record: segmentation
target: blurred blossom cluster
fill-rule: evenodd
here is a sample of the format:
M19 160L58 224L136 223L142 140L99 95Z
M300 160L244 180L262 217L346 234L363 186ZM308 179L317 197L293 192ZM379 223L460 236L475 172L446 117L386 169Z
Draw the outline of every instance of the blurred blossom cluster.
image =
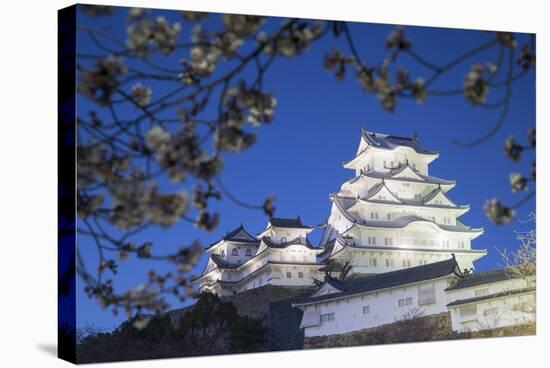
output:
M143 107L148 105L150 102L152 93L152 89L150 87L144 86L140 83L136 83L132 88L132 97L135 103L138 105Z
M309 45L309 43L321 36L323 29L323 23L318 21L302 21L298 22L294 21L287 21L286 24L288 29L277 37L274 38L270 37L264 33L260 33L257 38L258 42L265 45L264 50L267 54L274 55L280 55L289 58L291 58L300 54L306 50Z
M530 198L534 193L534 189L523 199L519 201L517 205L508 206L504 204L496 198L487 201L484 207L485 212L488 218L496 224L501 224L510 222L515 217L515 208L522 204L525 198ZM536 128L529 128L527 132L526 144L521 144L512 136L508 137L504 145L504 155L513 162L519 162L527 151L534 151L536 148ZM528 182L536 182L536 161L533 157L530 171L527 175L517 172L512 172L509 176L510 188L513 193L520 192L529 192Z
M475 105L485 103L486 101L489 90L488 84L484 76L484 72L485 70L482 65L478 64L474 64L470 69L464 80L464 93L469 102Z
M113 94L120 85L119 77L127 73L127 68L122 58L109 55L104 58L96 60L95 65L92 69L82 72L78 86L78 90L89 98L101 105L107 105L110 101Z
M396 27L388 36L386 40L386 49L390 52L386 58L381 62L377 64L368 65L362 62L356 54L346 55L337 49L329 53L325 54L324 67L329 71L334 71L336 79L343 80L349 67L355 72L355 78L365 92L375 94L382 106L387 111L394 111L399 97L412 97L417 103L421 103L426 99L428 95L423 78L419 77L415 79L411 78L410 73L403 67L396 68L392 78L392 73L391 64L396 60L399 53L404 52L412 48L412 40L405 38L405 32L403 27Z
M170 54L175 48L176 40L181 30L181 26L179 22L175 22L171 24L167 21L165 17L159 16L152 20L143 18L133 24L130 24L127 29L128 38L126 42L127 48L137 55L143 57L149 55L153 49L158 49L164 54Z
M241 81L237 87L231 88L226 93L225 105L227 109L227 114L223 116L227 118L227 124L231 126L240 126L246 122L250 123L254 125L259 125L263 123L269 123L272 119L276 105L276 101L272 94L263 92L257 89L247 87L245 83Z
M167 175L174 181L183 181L187 175L192 175L200 179L206 180L210 180L219 173L222 168L222 162L220 158L216 156L209 156L201 149L198 135L196 133L194 124L188 122L185 127L172 134L161 127L157 126L153 127L146 135L146 140L148 148L155 154L155 157L160 166L167 171Z

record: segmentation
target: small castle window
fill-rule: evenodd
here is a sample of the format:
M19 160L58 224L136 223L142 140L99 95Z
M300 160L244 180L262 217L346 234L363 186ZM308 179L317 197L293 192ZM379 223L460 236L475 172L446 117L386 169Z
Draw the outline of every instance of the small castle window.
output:
M251 250L250 249L246 249L246 256L251 256Z
M320 323L323 324L330 322L335 321L335 313L330 313L326 314L322 314L320 317Z
M363 314L369 314L370 312L370 306L366 305L368 306L363 306Z
M292 276L292 274L289 270L287 273L286 271L286 276L287 278L291 278Z
M406 297L408 298L403 298L398 300L398 307L412 306L412 297Z
M303 278L304 276L303 272L298 272L298 278Z
M238 256L238 252L237 248L233 248L232 252L232 256Z

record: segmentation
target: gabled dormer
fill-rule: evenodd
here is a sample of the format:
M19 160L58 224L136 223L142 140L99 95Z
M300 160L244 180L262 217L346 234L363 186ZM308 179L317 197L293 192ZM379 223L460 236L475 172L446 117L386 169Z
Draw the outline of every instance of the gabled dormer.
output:
M428 205L444 206L453 207L458 207L455 203L448 198L442 190L441 187L438 187L427 195L427 196L422 199L423 204Z
M252 235L248 232L246 230L242 224L240 226L225 236L224 239L239 242L257 242L258 240Z
M307 235L314 229L310 226L304 225L301 220L300 215L295 218L285 218L271 217L268 222L266 229L258 234L259 238L267 237L272 241L276 243L285 243L294 239L301 238L306 239Z
M252 235L248 232L246 230L242 224L239 227L230 232L227 232L226 235L216 242L212 243L210 246L205 249L206 252L211 253L218 254L223 257L228 254L227 243L233 243L244 246L249 248L258 246L259 240Z
M318 297L324 295L328 295L338 293L345 291L344 285L338 280L331 277L326 277L324 281L321 285L318 290L313 293L310 297L313 298Z
M389 189L386 185L383 178L380 182L373 187L369 191L367 195L366 200L374 200L390 202L399 203L403 202L393 193Z
M426 181L424 176L419 175L416 171L407 164L405 164L391 171L391 176L394 178L403 178L412 179L420 181Z

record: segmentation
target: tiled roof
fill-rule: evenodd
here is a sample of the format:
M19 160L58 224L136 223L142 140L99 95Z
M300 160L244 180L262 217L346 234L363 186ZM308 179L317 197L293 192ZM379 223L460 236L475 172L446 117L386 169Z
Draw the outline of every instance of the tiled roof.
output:
M238 267L240 265L232 264L226 261L218 255L216 254L211 254L210 256L212 260L218 267L228 269L234 269Z
M424 154L437 155L438 152L425 149L415 137L405 137L369 132L365 130L362 130L362 135L366 142L375 147L379 148L392 150L400 146L410 147L418 153Z
M305 262L293 262L277 261L269 260L263 265L257 269L238 280L229 281L227 280L221 280L219 279L215 282L222 284L238 284L243 282L253 277L261 272L271 265L289 265L306 266L310 267L312 266L316 267L321 266L317 263Z
M518 277L518 275L506 268L505 268L481 272L475 272L467 275L461 280L451 287L447 288L447 290L451 290L460 289L471 287L484 284L502 281Z
M258 239L254 237L254 236L247 232L243 225L240 225L239 227L232 231L226 234L223 238L223 239L243 242L258 242Z
M486 249L457 249L437 248L407 247L396 246L376 245L368 245L356 244L352 242L346 241L342 235L338 235L335 239L343 245L347 247L366 250L385 251L412 252L444 253L471 254L486 254Z
M447 260L419 266L407 268L395 271L377 274L365 277L348 279L340 282L344 291L313 297L307 297L294 304L305 304L339 298L353 295L368 292L429 280L453 274L459 275L458 266L454 257Z
M521 288L523 289L518 289L500 292L492 294L482 296L463 299L457 300L447 304L447 307L457 306L486 300L496 298L512 295L515 295L535 291L535 288Z
M339 196L333 196L334 202L341 211L344 216L349 220L356 223L357 225L380 228L402 228L416 221L432 223L443 230L453 232L458 232L479 233L483 232L483 228L476 229L466 226L457 220L457 225L450 225L440 224L428 219L423 218L415 215L407 215L396 218L392 220L369 220L357 217L348 211L350 201L353 203L357 200ZM347 200L348 206L345 205Z
M282 243L278 243L271 241L273 240L269 237L263 237L262 239L263 241L266 245L267 246L271 248L285 248L292 245L302 245L308 247L306 248L315 249L320 249L315 247L314 247L307 238L299 237L295 239Z
M394 199L400 202L401 202L401 199L394 194L385 184L385 182L382 178L382 181L378 183L369 189L367 193L366 198L369 199L378 193L384 188L392 195Z
M360 176L367 177L389 180L407 181L414 182L425 182L431 184L452 185L456 184L456 180L448 180L429 175L426 175L416 172L423 180L413 178L403 177L395 177L389 172L372 171L372 170L367 172L348 180L348 182L352 183L362 177Z
M308 226L307 226L303 224L300 217L295 218L282 218L272 217L269 219L269 223L274 227L289 228L306 228L308 229L312 227Z
M330 285L339 290L344 291L346 290L346 287L343 281L332 277L327 277L324 282Z
M323 252L322 251L319 255L321 258L328 254L331 254L333 249L336 242L336 238L334 238L322 246Z
M256 244L259 244L259 240L252 235L248 232L246 230L242 224L240 226L233 230L229 232L219 240L209 245L209 246L204 249L208 250L212 248L223 240L231 241L236 242Z

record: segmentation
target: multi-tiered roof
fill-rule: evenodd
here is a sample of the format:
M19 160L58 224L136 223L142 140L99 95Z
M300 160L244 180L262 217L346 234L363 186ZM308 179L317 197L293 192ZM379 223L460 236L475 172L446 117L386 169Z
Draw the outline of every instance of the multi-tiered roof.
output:
M458 218L469 210L469 205L457 205L446 193L455 186L457 182L429 175L428 165L439 156L438 152L428 150L422 146L416 137L401 137L375 133L362 130L361 139L356 155L352 160L343 163L343 167L355 170L356 176L342 184L340 191L330 195L333 205L321 243L325 248L324 255L329 258L342 255L344 248L363 250L363 252L347 252L347 259L352 257L356 265L361 264L361 254L369 259L370 270L375 273L382 272L378 259L384 259L390 270L400 267L386 251L400 252L405 266L435 262L452 253L461 254L457 257L460 264L470 269L474 260L485 254L485 250L472 250L469 242L483 233L483 229L466 226ZM366 272L366 267L357 267L356 272Z

